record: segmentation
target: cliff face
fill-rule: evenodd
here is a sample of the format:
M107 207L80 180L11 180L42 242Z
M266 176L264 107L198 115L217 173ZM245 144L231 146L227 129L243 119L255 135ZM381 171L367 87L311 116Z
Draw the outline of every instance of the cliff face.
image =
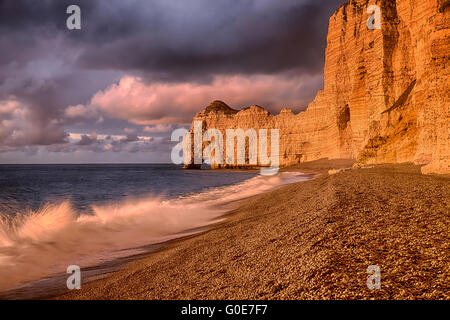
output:
M324 158L353 158L364 164L391 162L413 162L426 165L421 169L425 173L450 173L449 123L450 119L450 71L449 67L450 37L450 0L384 0L378 1L352 0L339 8L330 19L329 24L324 75L324 87L304 112L295 115L288 109L284 109L277 115L273 115L256 105L239 111L217 103L198 113L193 120L204 121L203 129L213 128L220 129L225 135L225 129L238 128L271 129L276 128L280 130L280 166ZM369 15L366 11L370 4L377 4L381 9L381 29L369 30L366 25Z

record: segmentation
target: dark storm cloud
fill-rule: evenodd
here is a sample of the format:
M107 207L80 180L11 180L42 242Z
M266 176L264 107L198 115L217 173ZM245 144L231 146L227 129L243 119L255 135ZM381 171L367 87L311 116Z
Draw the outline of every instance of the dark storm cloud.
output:
M104 10L105 14L96 18L96 25L91 28L86 24L86 34L81 37L91 45L86 46L78 61L82 67L129 70L136 70L151 78L176 81L209 79L210 75L239 73L246 74L259 73L268 74L294 70L312 73L320 72L323 66L326 31L329 17L334 9L338 7L342 0L297 0L271 1L194 0L178 2L174 6L170 1L159 1L135 2L122 12L119 19L114 11ZM97 9L103 8L100 4Z
M104 0L90 1L48 1L2 0L0 4L0 33L21 33L22 41L16 42L0 54L0 61L6 63L12 59L19 61L41 53L24 49L30 44L39 47L40 38L55 37L55 31L65 36L66 47L82 51L77 60L77 65L91 69L109 69L142 72L149 77L176 80L205 77L219 73L276 73L287 70L296 69L313 73L320 71L323 65L326 30L329 16L344 0L290 0L276 1L254 0L250 1L234 0L201 0L179 1L158 0L138 1ZM68 31L65 27L66 9L69 4L78 4L82 11L82 31Z
M19 140L6 137L9 141L14 140L13 144L21 144L26 143L42 145L63 142L66 135L61 125L63 109L76 102L88 100L94 90L99 90L114 80L114 72L97 72L93 74L88 70L78 69L75 65L78 52L71 39L67 37L68 33L65 22L67 17L66 10L71 1L57 1L43 0L39 1L23 0L0 0L0 104L13 100L19 102L21 109L26 116L26 121L22 120L23 126L37 128L33 132L33 136L23 137ZM82 6L88 11L93 11L95 1L86 1ZM8 128L11 133L16 132L18 128L9 123ZM6 129L0 118L0 131ZM0 144L6 143L3 138ZM36 134L38 128L43 129Z

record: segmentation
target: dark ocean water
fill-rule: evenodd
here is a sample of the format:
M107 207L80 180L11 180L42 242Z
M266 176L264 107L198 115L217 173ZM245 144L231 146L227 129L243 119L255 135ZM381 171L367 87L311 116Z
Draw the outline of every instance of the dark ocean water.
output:
M166 198L173 198L183 195L201 192L215 187L236 184L257 175L257 171L229 171L205 170L185 170L178 166L170 164L116 164L93 165L0 165L0 211L9 214L14 214L28 209L37 210L45 203L69 200L76 209L81 212L89 212L91 205L103 204L114 201L118 201L128 197L138 197L150 195L162 195Z
M94 276L117 268L118 262L151 252L154 248L169 240L198 232L221 219L234 201L268 191L287 183L306 180L311 177L297 172L283 172L273 176L259 175L258 171L207 170L186 170L174 165L0 165L0 297L35 297L58 291L65 290L66 268L71 265L81 266L84 276Z

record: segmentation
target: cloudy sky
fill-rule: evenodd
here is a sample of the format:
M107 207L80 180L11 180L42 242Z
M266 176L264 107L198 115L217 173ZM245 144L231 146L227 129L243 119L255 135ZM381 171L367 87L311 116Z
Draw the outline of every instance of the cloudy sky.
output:
M237 109L254 104L261 105L276 114L282 107L289 107L296 111L303 110L323 84L323 69L328 19L344 0L90 0L83 1L46 0L0 0L0 163L161 162L170 162L170 133L176 128L189 126L194 114L214 100L222 100ZM66 8L75 3L81 8L81 30L68 30L66 26Z

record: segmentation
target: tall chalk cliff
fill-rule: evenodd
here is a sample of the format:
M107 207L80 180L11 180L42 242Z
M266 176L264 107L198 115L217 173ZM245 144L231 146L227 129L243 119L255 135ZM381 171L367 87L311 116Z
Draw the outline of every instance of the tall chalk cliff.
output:
M221 130L225 138L225 129L239 128L246 129L280 129L280 166L324 158L353 158L363 164L412 162L425 165L421 168L424 173L450 173L450 133L449 129L450 115L450 66L449 62L450 42L450 0L352 0L341 6L330 19L329 25L324 73L324 87L305 111L295 114L290 109L284 109L276 116L258 106L252 106L238 111L230 108L225 103L216 101L195 116L194 121L203 121L203 130L213 128ZM368 6L375 4L381 8L381 29L369 30L366 23L370 15L367 11Z

